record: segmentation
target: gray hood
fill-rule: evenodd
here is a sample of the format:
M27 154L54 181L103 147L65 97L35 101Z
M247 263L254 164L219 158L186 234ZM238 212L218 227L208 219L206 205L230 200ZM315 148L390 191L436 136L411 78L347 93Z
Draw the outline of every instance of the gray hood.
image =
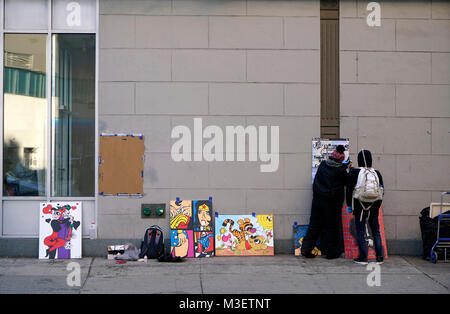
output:
M341 167L342 165L342 163L337 162L331 159L328 159L325 161L328 166L333 167Z

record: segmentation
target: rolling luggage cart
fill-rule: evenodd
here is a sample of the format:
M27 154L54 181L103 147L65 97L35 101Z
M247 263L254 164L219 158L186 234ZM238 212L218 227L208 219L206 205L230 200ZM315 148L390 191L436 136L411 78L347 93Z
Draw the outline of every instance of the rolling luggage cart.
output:
M447 260L447 250L450 250L450 238L440 237L440 226L442 221L450 221L450 214L444 214L442 213L443 205L443 201L444 195L450 195L450 192L442 192L441 197L440 209L440 213L438 216L438 220L437 239L436 243L433 246L430 253L431 255L431 260L433 263L437 263L438 259L438 255L436 251L436 249L442 249L444 252L444 262L450 262L450 260Z

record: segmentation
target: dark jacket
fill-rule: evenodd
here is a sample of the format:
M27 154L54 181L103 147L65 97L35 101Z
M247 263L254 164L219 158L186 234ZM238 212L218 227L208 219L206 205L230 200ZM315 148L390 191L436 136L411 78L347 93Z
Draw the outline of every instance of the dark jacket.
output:
M331 199L342 203L344 200L344 187L347 182L347 175L346 166L333 160L329 159L321 162L316 173L313 184L313 193L314 197L318 197Z
M347 206L352 206L352 195L355 187L357 183L358 177L360 170L359 168L351 168L348 174L346 194L346 200ZM372 157L370 151L366 150L362 150L358 155L358 167L372 167ZM354 210L358 211L362 209L362 207L359 201L355 199L354 206ZM379 179L380 185L384 187L383 179L381 173L377 170L375 170L377 174ZM381 200L374 202L373 208L378 208L381 204ZM371 203L363 203L366 208ZM364 151L364 156L362 155Z

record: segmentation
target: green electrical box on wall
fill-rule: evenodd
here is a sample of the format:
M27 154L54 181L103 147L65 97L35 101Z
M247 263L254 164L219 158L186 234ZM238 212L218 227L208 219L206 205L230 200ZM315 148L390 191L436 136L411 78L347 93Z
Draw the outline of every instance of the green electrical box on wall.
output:
M165 218L165 204L163 203L161 204L141 204L141 218Z

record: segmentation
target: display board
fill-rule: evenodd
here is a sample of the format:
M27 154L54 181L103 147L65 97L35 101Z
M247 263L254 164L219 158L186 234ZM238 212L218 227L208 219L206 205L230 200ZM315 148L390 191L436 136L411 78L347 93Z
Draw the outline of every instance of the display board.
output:
M100 138L99 175L99 195L143 195L144 153L145 149L143 136L139 134L132 135L118 134L102 134Z
M215 242L216 256L235 256L258 255L266 256L274 255L273 226L273 215L217 215L215 225L216 235Z
M342 209L342 218L343 230L345 253L345 257L349 259L354 259L359 257L359 251L356 238L356 229L354 220L355 218L352 213L348 213L345 206ZM388 254L386 242L383 214L381 206L379 212L379 219L380 231L384 253L384 258L387 259L388 258ZM368 259L375 259L376 257L374 247L374 243L372 235L370 228L367 223L366 235L365 238L367 242L368 248Z
M39 259L61 259L82 258L82 202L52 202L50 203L40 203L39 218L40 222L39 229Z
M321 161L326 160L328 157L335 149L339 145L343 145L345 148L345 160L349 159L349 139L335 139L317 138L313 138L312 143L312 183L314 180L316 173Z

